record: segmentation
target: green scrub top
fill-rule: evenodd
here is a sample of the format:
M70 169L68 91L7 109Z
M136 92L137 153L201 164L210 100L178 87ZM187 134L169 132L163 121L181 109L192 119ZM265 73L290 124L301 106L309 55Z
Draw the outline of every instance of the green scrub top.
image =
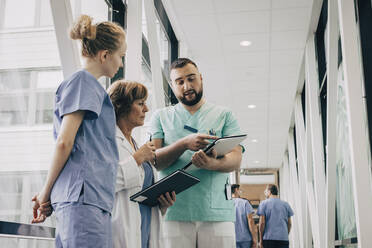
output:
M154 113L151 123L151 131L153 139L163 139L163 145L167 146L188 135L192 134L193 130L199 133L212 134L221 137L241 134L238 124L231 111L225 108L208 103L204 103L196 113L190 114L179 102L177 105L168 107L161 109ZM201 180L198 184L177 195L176 203L167 210L166 220L175 221L235 221L235 212L234 205L232 200L226 200L225 193L225 186L230 173L226 173L201 169L197 169L189 172ZM164 177L183 167L190 161L194 151L186 150L172 165L160 172L160 177Z

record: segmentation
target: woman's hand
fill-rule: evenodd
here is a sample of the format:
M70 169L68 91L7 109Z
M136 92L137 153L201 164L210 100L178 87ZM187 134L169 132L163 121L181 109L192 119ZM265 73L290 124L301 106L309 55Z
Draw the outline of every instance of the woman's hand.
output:
M50 203L49 194L48 194L41 192L33 197L32 199L33 203L33 218L32 223L41 223L45 221L45 219L51 215L53 210Z
M174 191L173 190L171 194L168 192L163 195L161 195L158 199L159 203L159 207L163 216L166 212L168 207L172 206L176 200L176 195Z
M140 165L146 161L153 162L155 158L155 147L152 141L150 141L143 145L135 152L133 156L139 166Z

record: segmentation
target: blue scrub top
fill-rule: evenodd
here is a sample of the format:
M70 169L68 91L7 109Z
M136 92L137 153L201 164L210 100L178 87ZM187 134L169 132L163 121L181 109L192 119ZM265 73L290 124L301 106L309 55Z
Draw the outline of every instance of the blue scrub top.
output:
M265 216L265 228L263 238L263 240L277 240L288 241L288 218L294 215L293 211L287 202L283 201L278 198L270 198L260 203L257 212L258 216Z
M114 108L107 93L94 76L85 70L80 70L62 82L56 92L54 118L54 138L57 139L58 135L64 115L81 110L85 111L84 119L77 132L74 145L70 155L63 169L57 179L53 187L51 194L51 200L52 204L66 202L77 202L80 194L83 188L83 203L96 206L106 211L111 212L113 207L117 167L119 158L115 138L115 126L116 122Z
M190 114L180 103L174 106L170 106L157 111L152 115L151 130L153 139L163 139L165 147L170 145L182 138L195 132L206 134L213 134L219 137L241 134L239 126L231 111L229 109L206 102L194 114ZM165 220L174 221L235 221L235 210L232 200L226 200L225 191L225 184L229 176L229 173L200 169L196 169L189 173L200 179L199 183L177 195L177 200L174 205L168 208ZM190 160L195 151L186 150L174 163L165 169L160 171L160 176L164 177L185 166Z
M239 198L233 198L235 206L236 214L235 228L236 236L236 242L250 241L252 240L251 231L250 233L248 222L247 215L254 212L254 211L248 200L243 199Z

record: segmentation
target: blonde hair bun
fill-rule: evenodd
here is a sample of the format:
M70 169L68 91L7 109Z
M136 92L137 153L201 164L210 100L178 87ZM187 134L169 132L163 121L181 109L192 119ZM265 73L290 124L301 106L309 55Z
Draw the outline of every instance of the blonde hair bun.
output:
M78 39L82 40L86 38L90 40L94 40L96 37L96 32L97 26L93 24L92 26L92 22L93 18L87 15L81 15L78 19L74 24L70 31L70 35L71 39L77 40Z

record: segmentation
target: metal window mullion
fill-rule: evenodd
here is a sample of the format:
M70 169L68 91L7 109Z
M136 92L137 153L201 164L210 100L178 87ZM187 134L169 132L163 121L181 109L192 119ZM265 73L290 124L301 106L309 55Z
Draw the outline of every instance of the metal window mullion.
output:
M293 182L291 179L291 171L289 163L288 154L286 151L283 161L283 167L286 172L286 180L288 184L287 193L288 194L286 198L287 198L288 203L292 206L293 209L297 214L294 194L293 188L294 188ZM292 218L293 225L292 232L289 236L291 240L294 247L299 247L298 244L299 240L298 236L299 228L299 223L297 220L296 215L295 218Z
M6 5L5 0L0 0L0 30L3 29L5 20L5 14L6 16L5 9Z
M286 159L288 163L288 175L290 184L290 188L289 192L290 196L289 195L290 200L290 204L296 214L292 217L293 227L292 229L293 233L293 242L294 240L293 246L296 247L302 247L301 242L301 238L300 237L302 230L301 226L302 222L300 218L301 214L299 214L300 212L300 208L298 204L297 199L298 198L296 190L298 186L296 186L296 181L293 180L293 165L291 165L292 162L289 153L287 151L288 157L286 155Z
M30 175L23 175L22 178L22 199L20 209L21 207L21 215L20 222L23 223L27 223L29 220L29 214L28 214L30 202L28 200L32 198L31 193L31 189L30 185L31 185Z
M337 130L336 126L337 110L337 87L338 65L338 42L339 32L337 8L337 4L336 0L328 0L328 30L327 37L328 35L327 54L327 107L327 137L326 162L327 166L326 181L326 225L327 229L326 240L326 247L330 248L334 248L335 232L336 229L335 224L336 194L336 146Z
M28 103L27 123L28 126L31 126L35 124L36 114L36 105L37 99L36 95L37 93L36 89L37 85L37 72L33 71L31 71L30 74L30 85Z
M73 19L76 18L82 14L83 14L82 11L82 0L75 0L75 11L76 12L72 13Z
M308 197L308 206L310 210L311 224L312 231L315 247L321 247L320 236L319 219L318 206L316 202L316 197L314 188L313 183L313 173L314 175L313 166L313 162L312 149L311 138L310 115L309 91L310 90L306 89L305 103L306 125L306 141L305 156L306 166L305 170L307 195ZM305 88L308 83L310 81L306 81Z
M293 128L289 131L288 142L288 150L289 164L291 180L292 182L295 207L297 211L296 212L295 218L297 219L298 223L298 233L299 243L300 243L299 247L304 247L303 230L303 217L300 198L301 198L301 195L299 189L298 177L297 173L296 164L295 152Z
M72 25L73 21L70 0L50 0L50 2L54 24L57 41L60 59L61 59L61 65L63 72L64 78L66 78L72 74L81 67L78 47L76 42L70 39L66 32Z
M35 0L35 10L34 25L32 26L36 27L40 27L41 21L41 7L42 9L41 5L41 3L42 5L41 0Z
M288 154L286 152L283 161L283 165L282 165L284 169L283 171L284 175L285 187L285 197L284 199L288 201L291 201L290 197L291 195L291 184L289 176L288 158Z
M144 0L146 20L147 25L148 41L150 56L151 69L152 77L152 85L154 93L153 99L155 108L161 108L165 106L164 92L163 81L162 68L160 62L161 61L160 56L159 43L157 34L156 19L155 8L153 0Z
M285 191L284 175L283 177L284 170L282 165L279 170L279 178L280 176L279 185L280 190L279 193L281 198L282 198L284 190L283 192L284 189Z
M302 108L302 103L301 94L297 94L295 102L295 108L294 106L295 116L296 133L297 149L297 155L299 174L299 183L301 194L301 205L304 221L303 238L304 236L304 247L311 247L312 242L311 225L310 214L308 206L307 186L306 157L306 153L305 142L306 144L305 135L305 130L303 113Z
M326 201L324 193L325 185L324 155L323 152L322 131L320 110L319 97L319 86L318 73L316 67L315 46L314 35L311 35L306 45L306 55L305 59L306 73L306 92L308 100L308 110L306 114L308 118L306 120L309 125L307 125L307 136L310 140L307 144L311 144L311 153L308 153L312 158L313 163L309 164L313 167L314 189L318 215L319 227L318 231L320 242L320 246L324 247L326 229L325 231L326 219Z
M361 59L359 55L357 39L357 24L355 18L355 10L354 1L346 1L338 0L339 19L341 36L341 44L343 59L343 66L346 91L345 91L348 119L351 159L351 166L353 186L353 195L354 199L356 223L357 229L358 247L369 247L372 243L372 238L370 224L372 221L372 216L370 213L370 208L372 204L371 169L368 163L368 156L367 141L368 135L365 128L364 108L362 90L362 72L360 66Z

